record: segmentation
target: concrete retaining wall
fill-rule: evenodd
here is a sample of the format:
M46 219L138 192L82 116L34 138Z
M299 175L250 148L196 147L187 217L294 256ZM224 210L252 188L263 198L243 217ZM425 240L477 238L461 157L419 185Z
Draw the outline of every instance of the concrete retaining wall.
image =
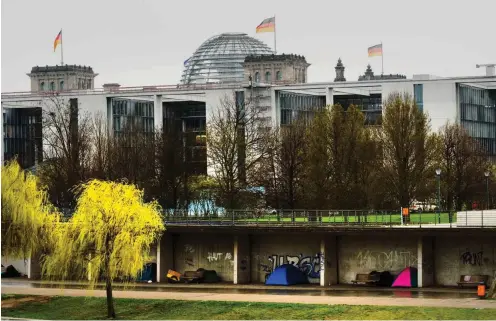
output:
M417 267L417 245L418 239L414 237L407 237L403 238L399 237L365 236L343 236L338 239L338 262L339 284L348 284L355 279L357 273L368 273L372 271L389 271L396 276L404 268L410 266Z
M199 268L216 271L223 281L233 281L234 259L233 249L234 247L234 235L210 234L188 234L174 235L174 269L182 274L186 271L195 271Z
M320 238L311 236L295 235L256 235L252 237L251 252L251 283L264 283L266 274L280 265L289 263L294 265L305 271L309 277L310 282L315 283L320 283Z
M442 237L436 237L435 244L435 280L437 285L456 285L461 275L471 275L478 274L489 275L491 281L496 269L496 236L492 238Z

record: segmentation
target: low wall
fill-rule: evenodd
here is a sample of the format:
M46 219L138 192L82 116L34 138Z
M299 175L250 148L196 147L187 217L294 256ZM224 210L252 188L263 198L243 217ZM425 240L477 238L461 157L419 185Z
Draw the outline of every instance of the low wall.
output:
M460 227L496 227L496 210L487 210L485 211L463 211L457 212L457 226Z

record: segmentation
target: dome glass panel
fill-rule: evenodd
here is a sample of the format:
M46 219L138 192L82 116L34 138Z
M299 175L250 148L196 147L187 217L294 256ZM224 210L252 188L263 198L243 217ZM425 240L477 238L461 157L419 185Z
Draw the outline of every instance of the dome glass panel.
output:
M230 83L242 82L244 77L243 63L247 55L256 55L273 54L273 51L264 43L243 33L224 33L210 38L203 43L185 63L181 81L182 84Z

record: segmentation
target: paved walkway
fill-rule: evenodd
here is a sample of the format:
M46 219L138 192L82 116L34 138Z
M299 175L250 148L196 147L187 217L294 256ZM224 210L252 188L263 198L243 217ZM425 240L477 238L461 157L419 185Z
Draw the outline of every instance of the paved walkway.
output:
M325 296L291 295L249 294L218 293L198 292L163 292L133 291L118 291L113 292L116 298L162 299L175 300L208 301L262 302L275 303L323 304L369 305L388 306L411 306L434 307L471 308L487 308L496 309L496 300L480 300L476 298L448 299L406 298L375 297L373 296L364 297L346 296ZM70 289L52 288L31 288L2 286L2 293L7 294L37 295L56 296L84 296L105 297L105 291L101 290Z

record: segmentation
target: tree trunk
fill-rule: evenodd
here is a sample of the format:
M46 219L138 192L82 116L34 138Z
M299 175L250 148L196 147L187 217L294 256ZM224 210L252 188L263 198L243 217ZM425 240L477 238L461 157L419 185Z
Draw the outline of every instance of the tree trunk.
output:
M110 279L107 275L106 286L107 306L108 314L107 312L107 317L110 318L116 318L112 293L112 284Z

